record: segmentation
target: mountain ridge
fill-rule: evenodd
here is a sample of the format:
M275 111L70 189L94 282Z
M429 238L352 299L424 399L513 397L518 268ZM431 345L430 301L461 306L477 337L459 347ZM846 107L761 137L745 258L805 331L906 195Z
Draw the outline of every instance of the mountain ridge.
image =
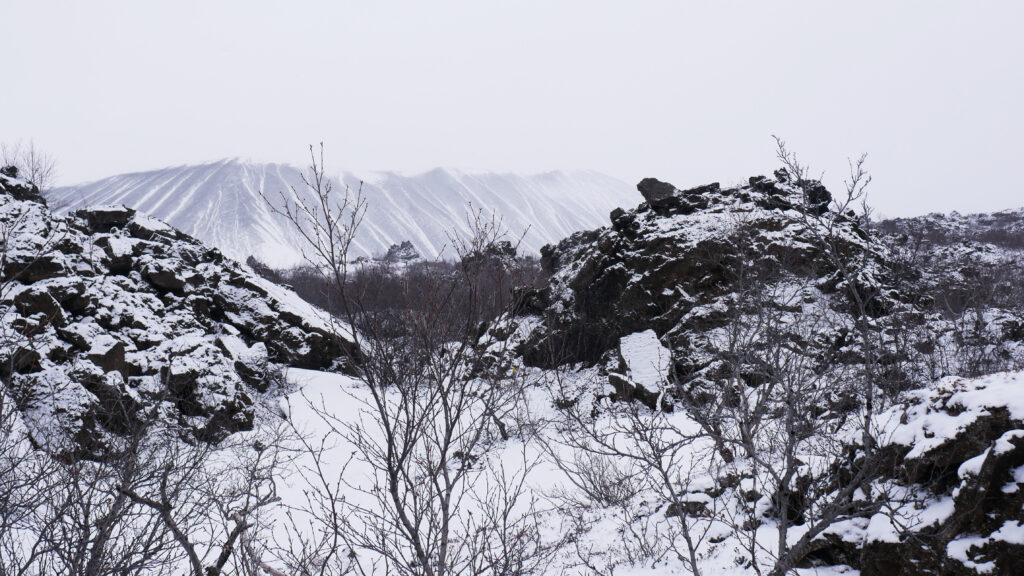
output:
M338 172L331 180L338 189L362 190L367 202L367 215L353 246L353 256L376 256L407 239L426 257L448 256L449 233L466 234L468 210L479 209L502 218L512 237L523 235L521 250L537 254L543 245L555 242L575 231L592 228L604 221L609 211L622 205L633 205L641 201L632 186L593 170L556 170L534 174L474 172L451 168L437 168L413 174L398 172ZM234 157L219 161L122 174L82 184L54 189L50 194L53 204L66 211L97 205L123 204L161 219L195 237L217 247L232 258L244 260L249 254L278 267L302 263L303 239L284 217L274 214L259 192L279 203L282 196L291 202L311 199L301 181L302 170L289 164L251 162Z

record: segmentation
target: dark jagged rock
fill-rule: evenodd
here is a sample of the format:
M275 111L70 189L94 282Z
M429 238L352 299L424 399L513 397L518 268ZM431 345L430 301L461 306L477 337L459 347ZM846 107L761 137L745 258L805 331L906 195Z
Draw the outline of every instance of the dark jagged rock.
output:
M126 348L124 343L108 337L107 341L102 344L93 343L93 344L86 356L90 361L103 370L104 373L116 372L120 374L125 382L131 376L125 357Z
M72 452L100 458L112 435L123 434L155 405L165 420L180 422L199 439L214 440L252 425L254 394L266 389L280 365L324 369L355 353L348 341L338 338L322 312L301 301L294 293L257 277L245 268L161 222L120 206L78 211L66 218L54 217L26 183L0 175L0 221L18 222L5 251L0 277L5 284L0 296L0 312L4 325L15 329L14 335L0 341L0 377L15 397L35 442L56 453Z
M548 366L570 361L596 362L625 335L650 328L663 337L684 357L690 356L688 334L704 332L724 324L731 306L729 298L737 289L737 266L744 265L745 282L776 283L796 276L816 283L822 299L837 293L837 305L852 308L853 302L845 301L836 268L818 237L824 233L825 220L834 223L834 241L842 257L851 260L866 257L873 274L864 276L863 290L877 294L870 301L874 315L891 309L899 297L888 285L868 286L888 277L883 249L859 235L853 220L826 212L830 194L819 183L790 184L788 178L772 180L759 176L750 179L748 185L724 190L716 183L685 190L649 177L637 185L647 202L632 210L613 210L611 227L577 234L542 250L541 266L553 276L547 291L552 304L522 351L529 363Z
M651 208L657 210L663 209L673 205L678 197L679 190L669 183L663 182L653 178L645 178L636 186Z
M639 183L637 187L647 202L648 206L656 213L664 215L676 214L685 215L708 208L711 202L709 196L720 192L720 186L717 182L687 190L680 190L671 184L652 178L646 178Z
M135 210L122 206L112 206L108 207L98 207L85 210L79 210L73 213L73 216L83 219L87 222L87 229L93 232L109 232L114 229L118 229L125 228L132 219L135 214Z
M46 206L46 201L37 186L26 181L19 179L19 169L15 166L7 166L0 168L0 189L2 189L12 196L16 200L34 202Z
M60 305L48 291L37 289L30 289L19 292L12 300L17 312L26 318L40 314L45 322L51 322L58 326L65 324L65 314Z
M830 192L819 182L804 183L804 192L807 205L818 215L822 215L828 212L832 197Z

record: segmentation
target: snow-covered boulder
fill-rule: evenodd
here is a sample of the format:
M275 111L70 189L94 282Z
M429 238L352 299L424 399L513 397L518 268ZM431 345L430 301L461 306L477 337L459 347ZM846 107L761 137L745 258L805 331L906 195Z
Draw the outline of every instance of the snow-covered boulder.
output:
M877 511L869 517L853 518L836 524L820 537L808 562L820 564L846 564L859 569L863 576L913 575L974 576L979 574L1016 575L1024 572L1024 372L1007 372L971 379L949 377L920 389L906 392L900 402L875 417L882 463L873 482Z
M670 351L663 346L652 329L621 337L616 354L607 367L609 381L615 389L617 399L629 401L634 400L641 402L653 409L662 409L671 412L672 406L664 393L669 385L672 355Z

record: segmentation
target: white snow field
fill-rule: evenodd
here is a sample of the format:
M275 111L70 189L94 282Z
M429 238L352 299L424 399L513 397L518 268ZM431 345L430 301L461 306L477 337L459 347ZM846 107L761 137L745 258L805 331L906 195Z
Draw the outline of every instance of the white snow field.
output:
M571 542L563 544L539 573L582 576L596 573L637 576L691 573L679 552L683 550L677 518L666 514L665 499L655 490L645 488L621 504L604 506L592 503L568 510L585 499L563 470L566 464L579 463L580 453L567 443L564 433L564 415L554 406L555 386L550 373L523 367L529 374L524 418L530 422L527 433L492 443L476 462L481 474L464 498L459 522L487 513L480 504L496 488L488 470L497 470L512 480L524 479L526 490L514 513L526 514L537 523L543 541L549 545L563 540L571 532L576 533ZM301 512L318 482L313 471L319 466L334 482L341 478L347 507L374 507L373 490L383 490L387 482L360 458L358 448L343 435L334 434L324 414L336 427L344 423L365 427L374 427L366 385L357 379L337 374L291 369L288 377L300 389L282 399L282 410L317 446L325 438L328 449L318 464L307 454L290 464L291 473L277 486L282 500L275 510L275 534L280 542L288 538L287 526L310 530L309 516ZM703 574L748 576L756 572L742 561L745 544L722 523L707 517L693 519L693 531L700 535L698 559ZM630 350L631 367L651 387L661 384L653 380L661 370L659 343L641 332L623 339L623 348ZM594 390L608 382L594 368L561 374L558 389ZM687 456L695 472L686 481L690 487L714 481L701 470L701 458L710 445L695 445ZM853 568L837 567L796 569L801 576L825 576L858 574ZM667 416L673 429L686 432L697 427L683 410ZM362 569L371 574L386 574L379 566L375 568L373 554L361 549L354 551ZM769 525L758 529L757 540L765 552L773 548L778 535ZM719 513L732 507L729 493L713 502L702 503ZM603 424L612 435L619 425L608 417ZM768 554L761 553L762 570L770 569ZM653 543L655 556L645 556ZM652 366L640 366L646 359Z
M633 186L594 171L556 171L531 175L465 172L441 168L414 175L393 172L341 173L333 182L337 190L361 188L368 208L351 256L376 256L404 240L411 241L420 254L429 258L444 254L451 232L464 233L469 229L466 219L468 206L499 215L513 236L523 235L521 250L536 254L543 245L558 241L574 232L607 225L609 212L616 207L633 207L642 200ZM305 243L282 216L274 214L259 192L279 204L282 192L290 201L308 199L301 181L302 169L285 164L255 163L231 159L211 163L120 175L93 182L54 189L49 196L54 207L66 211L89 206L122 204L163 220L182 231L216 247L230 257L242 261L251 254L277 267L300 263Z
M667 512L664 497L656 490L642 489L622 504L603 506L593 502L569 512L576 489L564 470L567 463L578 462L579 454L568 443L563 414L553 406L559 389L591 390L579 397L593 403L593 393L607 382L594 368L561 373L556 391L551 372L525 368L528 373L524 420L530 422L509 440L490 443L475 465L481 470L480 481L463 501L461 519L485 513L478 504L495 485L487 481L485 469L500 470L508 477L525 479L526 495L515 512L528 514L537 523L544 542L552 544L574 530L571 544L561 546L541 573L568 575L603 574L630 575L689 574L690 570L678 553L683 550L677 519ZM313 439L329 438L328 449L320 463L330 479L344 478L346 506L374 506L371 493L387 484L360 458L358 448L342 436L332 435L323 415L335 422L373 427L368 391L362 382L349 376L294 369L288 373L299 390L282 399L283 412ZM1024 373L999 373L975 379L947 378L906 394L905 399L877 417L877 426L885 442L923 447L950 440L970 422L994 409L1007 409L1014 418L1024 417L1024 407L1017 393ZM722 521L734 510L736 494L728 492L696 502L715 512L705 517L691 516L691 531L699 536L697 559L703 574L747 575L756 573L746 560L748 541ZM852 542L890 541L898 535L892 523L895 517L905 526L925 527L945 520L953 511L951 496L915 498L909 492L905 498L895 498L895 509L871 517L841 521L825 531ZM276 511L278 535L282 536L286 509L297 519L315 482L312 459L305 455L292 464L294 472L279 487L283 502ZM649 387L661 384L660 343L643 332L623 337L620 346L631 361L631 370ZM1024 542L1024 525L1010 521L994 533L951 542L949 554L971 567L965 549L987 541ZM689 461L690 476L682 479L691 490L715 484L701 457L711 446L697 441L681 456ZM760 569L768 572L778 533L770 522L757 529ZM845 566L799 568L793 572L803 576L855 575L859 571ZM697 426L683 410L664 416L667 427L684 434ZM610 437L622 430L621 414L600 419ZM363 550L355 550L363 569L374 575L372 555ZM956 406L963 410L958 416L947 415L942 406ZM960 469L960 477L971 475L971 460ZM802 527L796 526L789 538L799 539ZM1024 466L1013 473L1024 478ZM981 574L992 566L976 566Z

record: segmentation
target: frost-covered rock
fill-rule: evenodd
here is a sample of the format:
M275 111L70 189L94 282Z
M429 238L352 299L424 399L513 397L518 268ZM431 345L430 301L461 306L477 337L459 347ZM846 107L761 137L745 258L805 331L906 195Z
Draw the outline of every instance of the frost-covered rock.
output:
M665 399L665 392L669 385L669 374L672 362L671 352L663 346L652 329L624 336L620 341L617 353L607 367L609 381L616 390L616 398L622 400L637 400L651 408L672 411L671 403Z
M542 250L542 263L553 275L549 290L551 304L527 358L539 364L551 364L541 350L560 350L568 360L595 361L623 336L651 328L676 348L690 330L706 330L722 324L728 303L724 297L736 291L735 263L745 259L750 281L777 282L785 274L814 278L821 293L833 294L839 291L835 268L815 240L822 233L818 203L811 206L815 213L808 219L803 210L802 190L787 182L754 176L746 186L726 189L716 183L683 191L653 179L646 179L637 186L647 201L633 210L613 210L610 227L579 233ZM884 290L883 257L851 218L834 214L832 237L839 245L839 251L850 259L866 255L877 277L864 277L877 290ZM890 306L896 294L884 293L871 304L880 309ZM822 192L818 202L826 199L827 191Z
M336 362L351 345L340 337L323 312L303 302L293 292L263 280L246 268L161 222L119 205L81 210L65 218L52 215L41 198L26 184L3 174L0 178L0 224L5 230L0 279L0 377L13 393L37 443L55 450L101 455L113 434L126 434L156 410L163 417L181 421L198 438L212 440L252 425L254 395L267 388L275 364L323 370Z
M906 393L904 401L877 417L881 450L888 464L877 481L891 485L879 495L889 501L864 524L849 523L822 539L828 543L816 557L840 559L861 569L863 576L899 574L960 575L988 574L1011 575L1024 573L1024 428L1024 373L996 373L976 379L946 378L926 388Z
M766 380L765 366L729 356L722 342L727 336L726 325L769 309L776 316L831 316L830 322L820 322L811 338L780 323L781 337L792 339L811 357L831 357L830 364L857 360L849 335L858 311L847 284L852 282L865 297L867 314L912 326L913 292L896 289L888 250L865 233L857 218L833 212L826 206L832 197L819 183L793 183L784 171L774 178L753 177L743 186L724 188L717 183L686 190L650 178L637 185L646 202L631 210L613 210L609 227L576 234L542 251L542 264L553 276L538 300L545 303L540 324L521 349L527 363L549 367L570 362L615 362L615 348L621 338L651 329L671 353L673 382L688 389L711 388L740 361L739 372L749 386ZM617 368L609 367L609 378L619 388ZM839 265L857 272L846 279Z

